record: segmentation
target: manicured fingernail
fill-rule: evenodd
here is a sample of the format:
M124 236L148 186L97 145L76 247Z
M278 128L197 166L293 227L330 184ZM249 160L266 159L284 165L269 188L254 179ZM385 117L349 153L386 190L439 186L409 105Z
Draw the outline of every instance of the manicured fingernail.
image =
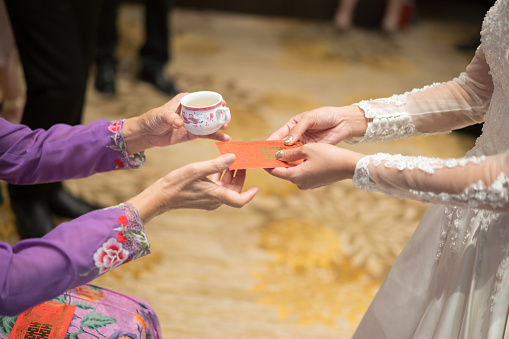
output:
M283 151L279 150L281 151L276 152L275 156L277 159L281 159L283 156Z
M292 142L293 138L293 136L289 136L283 141L287 144L288 144Z

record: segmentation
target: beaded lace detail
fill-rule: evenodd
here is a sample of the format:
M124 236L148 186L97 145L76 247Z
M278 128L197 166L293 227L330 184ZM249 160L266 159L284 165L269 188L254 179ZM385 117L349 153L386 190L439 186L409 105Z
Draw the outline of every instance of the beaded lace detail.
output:
M490 297L490 312L493 312L496 300L496 296L498 292L504 288L503 284L503 280L505 271L509 268L509 230L500 227L499 232L499 244L503 258L498 266L493 285L493 291ZM495 219L496 217L499 215L495 215Z
M479 163L486 159L484 156L478 157L473 157L457 159L444 159L418 156L410 157L412 156L392 155L384 153L380 153L371 156L374 165L378 166L384 162L384 166L391 168L393 167L399 170L410 169L410 170L417 169L433 175L435 169L448 168L452 168L458 166L464 166L470 163Z
M417 196L419 201L451 203L462 205L468 205L469 207L476 208L485 206L489 206L495 209L497 208L501 208L509 202L509 178L503 173L501 173L495 182L488 186L487 186L481 181L478 182L468 187L460 194L455 194L424 192L410 190L411 193Z
M373 155L364 157L357 164L353 181L354 185L360 188L375 191L381 191L388 195L398 196L404 198L410 197L421 202L430 203L428 202L451 204L475 208L481 208L487 206L494 208L500 208L508 204L509 200L509 179L504 173L500 173L498 177L491 185L487 185L480 181L469 186L460 194L439 193L418 191L411 189L406 192L400 192L399 190L380 187L370 179L370 175L368 167L371 164L376 167L382 165L388 168L395 168L401 171L406 170L413 170L417 169L426 173L431 174L435 173L435 169L448 168L452 168L458 166L465 166L471 163L478 164L485 160L486 156L474 157L469 157L458 159L446 159L419 157L413 157L398 155L391 155L383 153Z
M412 118L410 114L404 111L404 108L408 95L427 89L438 84L434 84L402 94L394 95L388 98L382 98L371 100L364 100L354 104L358 106L364 111L365 117L374 120L368 122L366 131L364 137L359 140L353 139L345 140L345 142L352 144L371 142L382 142L411 137L416 136L425 136L437 133L422 133L417 131L415 126L412 122ZM387 111L379 108L390 104L390 107L395 107L403 111L395 113L393 110ZM377 104L383 104L378 107Z
M496 1L495 5L489 10L484 20L481 35L482 45L486 60L489 65L491 75L495 88L491 100L489 111L485 118L485 122L483 128L483 134L476 142L476 147L469 153L476 154L491 154L500 153L509 148L509 121L508 117L509 97L509 57L509 1Z
M506 14L509 13L509 1L497 1L487 14L484 20L481 33L482 37L482 43L487 62L490 66L490 73L496 83L503 87L506 93L509 89L509 74L507 70L509 66L509 19Z
M446 168L452 168L458 166L464 166L470 163L475 163L477 164L485 160L486 156L475 157L471 157L456 159L445 159L416 156L404 156L400 154L392 155L385 153L378 153L373 155L367 156L359 160L355 170L354 183L361 188L365 189L367 188L361 186L369 184L369 172L367 168L370 163L376 166L383 165L388 168L396 168L400 170L410 169L408 170L418 169L432 175L436 169Z
M454 206L446 206L445 210L445 214L447 218L447 222L442 230L441 235L442 237L436 257L437 261L440 258L447 236L449 236L451 241L449 247L451 253L455 253L458 241L460 230L460 223L463 211L464 210Z

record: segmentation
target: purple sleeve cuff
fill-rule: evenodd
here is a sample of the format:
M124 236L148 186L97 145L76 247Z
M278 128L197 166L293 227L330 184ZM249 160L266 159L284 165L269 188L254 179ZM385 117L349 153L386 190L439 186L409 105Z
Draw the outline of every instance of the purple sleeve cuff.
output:
M129 157L126 151L126 144L123 132L123 120L112 122L103 120L93 122L87 125L70 126L66 125L54 125L48 130L31 130L25 126L11 124L0 118L0 179L15 184L31 184L51 182L86 177L96 173L110 171L116 169L127 169L140 167L145 161L144 151Z
M123 203L117 206L108 209L116 209L120 210L122 214L117 217L116 222L118 227L113 228L114 234L97 249L93 256L93 264L92 269L78 273L81 277L85 277L96 274L97 276L128 262L139 258L150 253L148 240L144 231L144 225L140 218L137 210L131 204Z
M21 241L12 246L0 241L0 315L16 315L27 309L45 301L49 300L70 289L88 282L116 267L150 253L150 246L145 233L143 224L136 209L132 205L123 203L117 206L88 213L70 222L61 224L41 239L29 239Z
M110 136L110 138L115 144L107 146L116 151L120 152L119 159L114 160L115 165L115 169L125 169L138 168L144 164L146 157L144 151L137 153L130 157L126 150L126 145L125 138L123 132L123 125L126 119L122 119L124 120L114 121L108 126L108 130L114 134L114 136Z

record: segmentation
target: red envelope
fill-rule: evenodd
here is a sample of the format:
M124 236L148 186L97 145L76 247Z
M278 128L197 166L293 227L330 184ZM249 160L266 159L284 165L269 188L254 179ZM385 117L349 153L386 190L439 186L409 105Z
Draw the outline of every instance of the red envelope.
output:
M58 339L64 339L75 312L76 306L49 301L38 305L22 313L17 319L7 339L39 338Z
M285 145L283 140L273 140L269 141L256 141L234 142L215 142L221 154L225 154L232 153L236 155L236 161L228 168L231 170L242 169L265 168L288 167L292 167L302 163L303 159L292 163L284 162L276 159L275 155L277 151L287 149L297 148L303 145L301 142L296 142L293 146Z

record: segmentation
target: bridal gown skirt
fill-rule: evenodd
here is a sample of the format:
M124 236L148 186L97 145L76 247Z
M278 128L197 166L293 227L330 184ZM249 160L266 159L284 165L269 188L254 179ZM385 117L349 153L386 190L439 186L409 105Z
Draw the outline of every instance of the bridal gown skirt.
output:
M506 330L509 302L509 218L507 214L478 210L457 208L443 205L432 205L419 224L416 230L399 256L356 331L354 338L389 338L393 339L418 338L509 338L509 330Z

